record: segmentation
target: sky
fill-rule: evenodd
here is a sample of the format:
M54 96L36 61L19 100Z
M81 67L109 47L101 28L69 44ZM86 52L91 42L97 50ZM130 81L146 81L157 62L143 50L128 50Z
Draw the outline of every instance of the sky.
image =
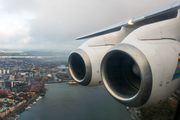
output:
M62 52L68 52L76 49L86 40L74 40L78 37L101 29L123 21L151 11L159 8L173 3L178 0L0 0L0 49L34 50L50 50Z

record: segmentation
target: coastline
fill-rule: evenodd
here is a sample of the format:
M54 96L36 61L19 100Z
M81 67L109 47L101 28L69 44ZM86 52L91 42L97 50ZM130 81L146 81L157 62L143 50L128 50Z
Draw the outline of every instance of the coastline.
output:
M26 109L27 108L30 106L32 106L32 105L36 100L37 102L37 100L41 95L42 93L36 93L32 98L25 103L20 106L15 110L11 113L9 114L5 117L4 116L4 120L10 120L8 119L13 120L18 120L16 119L20 118L20 114L24 112ZM45 95L48 90L49 89L45 89L44 93L43 91L43 96ZM12 117L13 116L15 117Z

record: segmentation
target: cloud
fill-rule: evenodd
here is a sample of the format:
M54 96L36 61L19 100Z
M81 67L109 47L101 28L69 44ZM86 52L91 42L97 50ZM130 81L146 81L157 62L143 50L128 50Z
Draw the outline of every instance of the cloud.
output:
M82 35L87 34L117 23L131 18L134 16L140 15L150 11L164 6L172 3L176 1L176 0L139 0L85 0L47 0L33 0L29 1L19 0L10 0L6 1L0 0L0 48L38 49L55 49L61 51L70 51L77 48L81 44L85 41L75 41L75 38Z

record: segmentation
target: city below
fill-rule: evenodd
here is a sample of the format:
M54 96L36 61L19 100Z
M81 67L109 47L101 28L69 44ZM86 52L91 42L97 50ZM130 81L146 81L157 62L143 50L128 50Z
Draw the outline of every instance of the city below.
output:
M9 117L11 117L15 119L19 117L19 115L18 114L25 110L28 110L33 103L34 105L36 100L37 101L42 98L39 96L44 96L47 90L45 87L46 84L65 82L69 82L69 84L76 84L76 82L72 81L70 75L68 71L67 63L54 60L51 60L54 58L50 57L48 58L50 59L42 59L42 57L38 58L14 57L1 57L0 60L0 119L9 119Z

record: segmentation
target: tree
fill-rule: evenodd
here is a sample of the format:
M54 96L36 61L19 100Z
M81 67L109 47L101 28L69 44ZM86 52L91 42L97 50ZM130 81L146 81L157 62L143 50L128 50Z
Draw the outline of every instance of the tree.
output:
M170 120L174 117L172 117L175 110L174 106L173 108L172 105L169 103L171 102L166 101L164 102L159 105L155 107L149 108L143 108L141 109L142 113L142 119L149 120Z
M15 93L13 96L13 99L16 99L17 97L17 95Z
M14 113L10 116L15 117L17 115Z
M3 103L1 101L0 103L0 107L2 107Z

